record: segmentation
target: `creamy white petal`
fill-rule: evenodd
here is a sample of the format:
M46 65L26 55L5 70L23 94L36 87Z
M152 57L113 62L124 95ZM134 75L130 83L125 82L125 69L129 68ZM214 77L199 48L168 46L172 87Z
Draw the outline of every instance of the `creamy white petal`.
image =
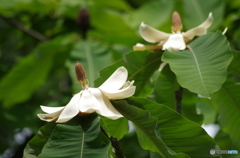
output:
M161 42L162 41L166 41L170 35L170 34L165 33L155 29L147 25L142 22L139 29L140 34L142 38L148 42L153 43Z
M101 106L99 102L91 92L91 91L95 89L96 88L89 88L88 90L84 90L80 99L80 101L78 105L79 111L87 113L92 113L96 111L99 111L100 107Z
M135 92L136 87L134 86L133 85L134 81L130 82L128 81L126 85L124 85L122 89L109 92L105 91L102 91L105 96L109 98L108 99L112 100L115 99L122 99L132 96Z
M213 21L213 17L211 12L210 11L208 18L200 25L197 27L202 27L206 28L206 29L210 27Z
M119 89L123 86L126 81L128 76L128 72L127 72L126 68L122 67L120 67L103 83L99 88L99 89L107 91L115 90Z
M42 106L40 106L43 112L44 111L46 113L53 113L58 111L63 110L63 108L66 106L60 107L49 107L40 105Z
M90 91L98 101L100 104L100 109L96 111L99 114L106 117L114 120L119 118L122 117L123 117L113 106L109 100L103 95L102 94L100 90L96 88L89 88Z
M197 27L192 29L191 29L186 32L187 33L182 33L184 38L187 39L184 41L189 42L187 41L191 40L196 36L200 36L206 34L207 32L206 28L202 27Z
M186 47L186 45L184 41L183 36L182 34L172 34L166 42L167 43L164 43L163 47L164 51L165 49L172 50L170 49L179 50L184 50Z
M82 91L79 93L75 94L67 105L66 105L61 114L56 122L63 123L68 121L78 114L79 113L78 106L79 100L80 102L80 97L82 93Z
M56 120L59 116L63 110L63 109L60 110L52 113L46 114L37 114L37 115L41 120L49 122Z

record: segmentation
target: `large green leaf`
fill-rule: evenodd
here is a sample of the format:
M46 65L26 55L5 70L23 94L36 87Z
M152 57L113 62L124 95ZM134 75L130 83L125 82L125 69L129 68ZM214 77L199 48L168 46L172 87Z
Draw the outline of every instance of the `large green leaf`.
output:
M233 55L233 60L230 65L229 68L231 71L239 77L240 77L240 66L239 62L240 56L240 51L236 51L234 50L232 51Z
M40 153L41 153L44 146L48 140L50 136L52 131L56 124L54 123L48 123L39 129L37 133L27 144L24 150L24 154L23 158L37 158Z
M99 71L100 70L111 63L111 55L108 50L107 46L103 43L99 43L92 41L86 40L84 41L80 41L76 43L70 54L70 58L67 62L67 66L69 67L69 71L73 82L76 81L76 76L74 67L77 61L81 62L84 67L88 81L89 81L89 85L92 86L94 80L97 76ZM81 86L77 84L73 84L73 87L74 93L78 92Z
M61 52L65 52L69 43L69 36L63 36L65 37L58 38L48 43L44 43L39 45L34 51L19 61L16 66L12 68L8 74L1 79L0 84L0 100L2 100L4 106L8 107L12 106L17 103L22 102L30 98L32 94L40 85L44 83L52 66L57 55Z
M212 101L216 108L217 108L219 115L219 121L222 130L230 135L231 140L235 143L238 148L239 150L240 148L240 144L239 139L240 141L240 134L239 136L240 130L240 125L239 127L240 121L240 92L239 94L240 89L240 85L236 85L232 76L229 73L229 76L226 82L224 83L222 88L217 92L212 95Z
M101 117L101 125L104 129L108 135L110 137L117 138L119 140L126 134L127 134L129 129L128 125L128 121L127 119L123 117L124 118L120 118L116 120L112 120L105 117Z
M167 147L163 141L161 139L161 135L159 131L158 119L156 117L152 117L149 111L138 108L137 107L130 104L124 100L119 100L121 101L112 101L113 104L121 114L129 120L133 122L136 128L137 133L139 142L142 147L147 150L151 150L152 151L157 152L164 157L170 158L173 157L187 157L187 156L181 153L178 155L173 151Z
M196 27L206 20L208 16L209 13L212 12L214 20L212 26L209 28L212 30L218 28L222 23L224 12L225 6L223 1L215 0L210 0L212 1L206 0L183 0L182 3L182 9L183 15L182 13L183 26L184 30L188 30L192 28Z
M142 98L136 98L132 97L127 99L127 104L123 101L114 101L114 106L124 115L129 115L126 117L132 117L132 122L137 121L137 125L146 125L150 126L149 123L150 118L142 118L143 113L138 112L139 108L145 111L149 111L151 118L155 118L157 122L156 128L159 128L160 133L159 138L165 143L167 147L178 153L178 152L182 152L187 154L191 157L196 158L208 157L212 157L209 151L216 147L214 140L197 124L185 118L176 112L165 106ZM145 127L140 130L146 130ZM115 102L119 102L116 106ZM147 133L144 134L148 136ZM151 128L146 128L149 129ZM144 143L146 142L141 142Z
M217 32L218 33L210 33L197 38L197 39L190 43L187 50L179 51L166 51L163 55L162 59L170 64L170 69L177 75L177 79L181 86L190 90L191 91L201 95L209 97L213 93L220 89L227 76L227 68L232 58L232 55L229 49L228 43L225 37L221 33Z
M128 80L133 80L135 81L134 85L136 86L136 91L134 95L139 96L147 96L152 92L153 88L151 85L150 79L153 74L158 68L161 62L161 57L162 53L160 52L154 52L154 53L147 51L133 51L135 52L131 52L124 55L123 59L111 65L100 71L99 75L101 75L94 82L95 86L100 86L117 68L121 66L124 66L128 71L129 77L128 75Z
M96 158L108 157L108 148L110 144L108 139L100 130L99 122L99 118L97 114L92 114L86 117L75 117L70 121L66 123L62 124L56 124L54 128L43 127L40 131L29 143L25 151L25 157L30 154L32 157L36 156L40 158L64 158L68 157L75 158L83 158L87 157ZM43 128L47 128L46 134L42 135L41 132L45 129ZM41 153L38 156L38 154L41 149ZM42 141L43 143L39 143ZM44 142L45 144L42 146Z

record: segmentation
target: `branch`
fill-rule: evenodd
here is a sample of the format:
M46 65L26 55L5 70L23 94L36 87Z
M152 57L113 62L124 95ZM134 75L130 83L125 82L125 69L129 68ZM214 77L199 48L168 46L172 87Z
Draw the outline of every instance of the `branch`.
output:
M101 130L104 135L107 136L107 137L110 141L112 146L114 149L114 151L113 151L117 157L118 158L125 158L124 154L123 153L121 148L117 139L112 137L108 137L108 136L103 128L101 126Z
M181 104L182 98L183 88L180 86L179 90L175 92L176 104L176 110L180 115L181 113Z
M27 34L42 42L46 42L50 40L49 39L36 31L26 27L20 22L14 19L11 19L0 16L0 18L4 19L6 22L14 26L15 27L16 27Z

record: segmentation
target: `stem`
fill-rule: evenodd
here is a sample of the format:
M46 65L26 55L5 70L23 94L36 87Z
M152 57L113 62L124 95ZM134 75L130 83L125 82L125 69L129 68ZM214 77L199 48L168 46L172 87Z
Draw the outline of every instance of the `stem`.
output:
M114 149L114 151L113 151L117 157L118 158L125 158L124 154L123 153L119 143L117 139L112 137L108 137L108 136L103 128L101 126L101 130L104 135L110 140L111 144Z
M183 89L180 85L180 89L179 87L178 91L175 92L176 104L176 110L180 115L181 113L181 105L182 97Z
M26 27L20 22L14 19L11 19L0 16L3 19L8 23L19 29L32 37L33 37L38 40L42 42L50 41L49 40L49 39L38 32L32 29Z

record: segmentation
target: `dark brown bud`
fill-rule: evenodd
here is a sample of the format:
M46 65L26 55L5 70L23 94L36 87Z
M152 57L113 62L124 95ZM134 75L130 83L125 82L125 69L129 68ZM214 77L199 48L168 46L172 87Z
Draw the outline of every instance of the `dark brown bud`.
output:
M182 24L180 16L178 12L174 11L174 13L172 15L172 31L175 32L181 32L182 28Z
M80 28L80 29L82 32L83 39L86 39L87 33L87 32L90 28L90 18L89 13L87 9L84 8L80 10L79 13L77 20L77 23Z
M81 84L84 89L86 89L87 84L86 83L86 77L84 69L81 63L77 61L75 65L75 71L78 82Z

